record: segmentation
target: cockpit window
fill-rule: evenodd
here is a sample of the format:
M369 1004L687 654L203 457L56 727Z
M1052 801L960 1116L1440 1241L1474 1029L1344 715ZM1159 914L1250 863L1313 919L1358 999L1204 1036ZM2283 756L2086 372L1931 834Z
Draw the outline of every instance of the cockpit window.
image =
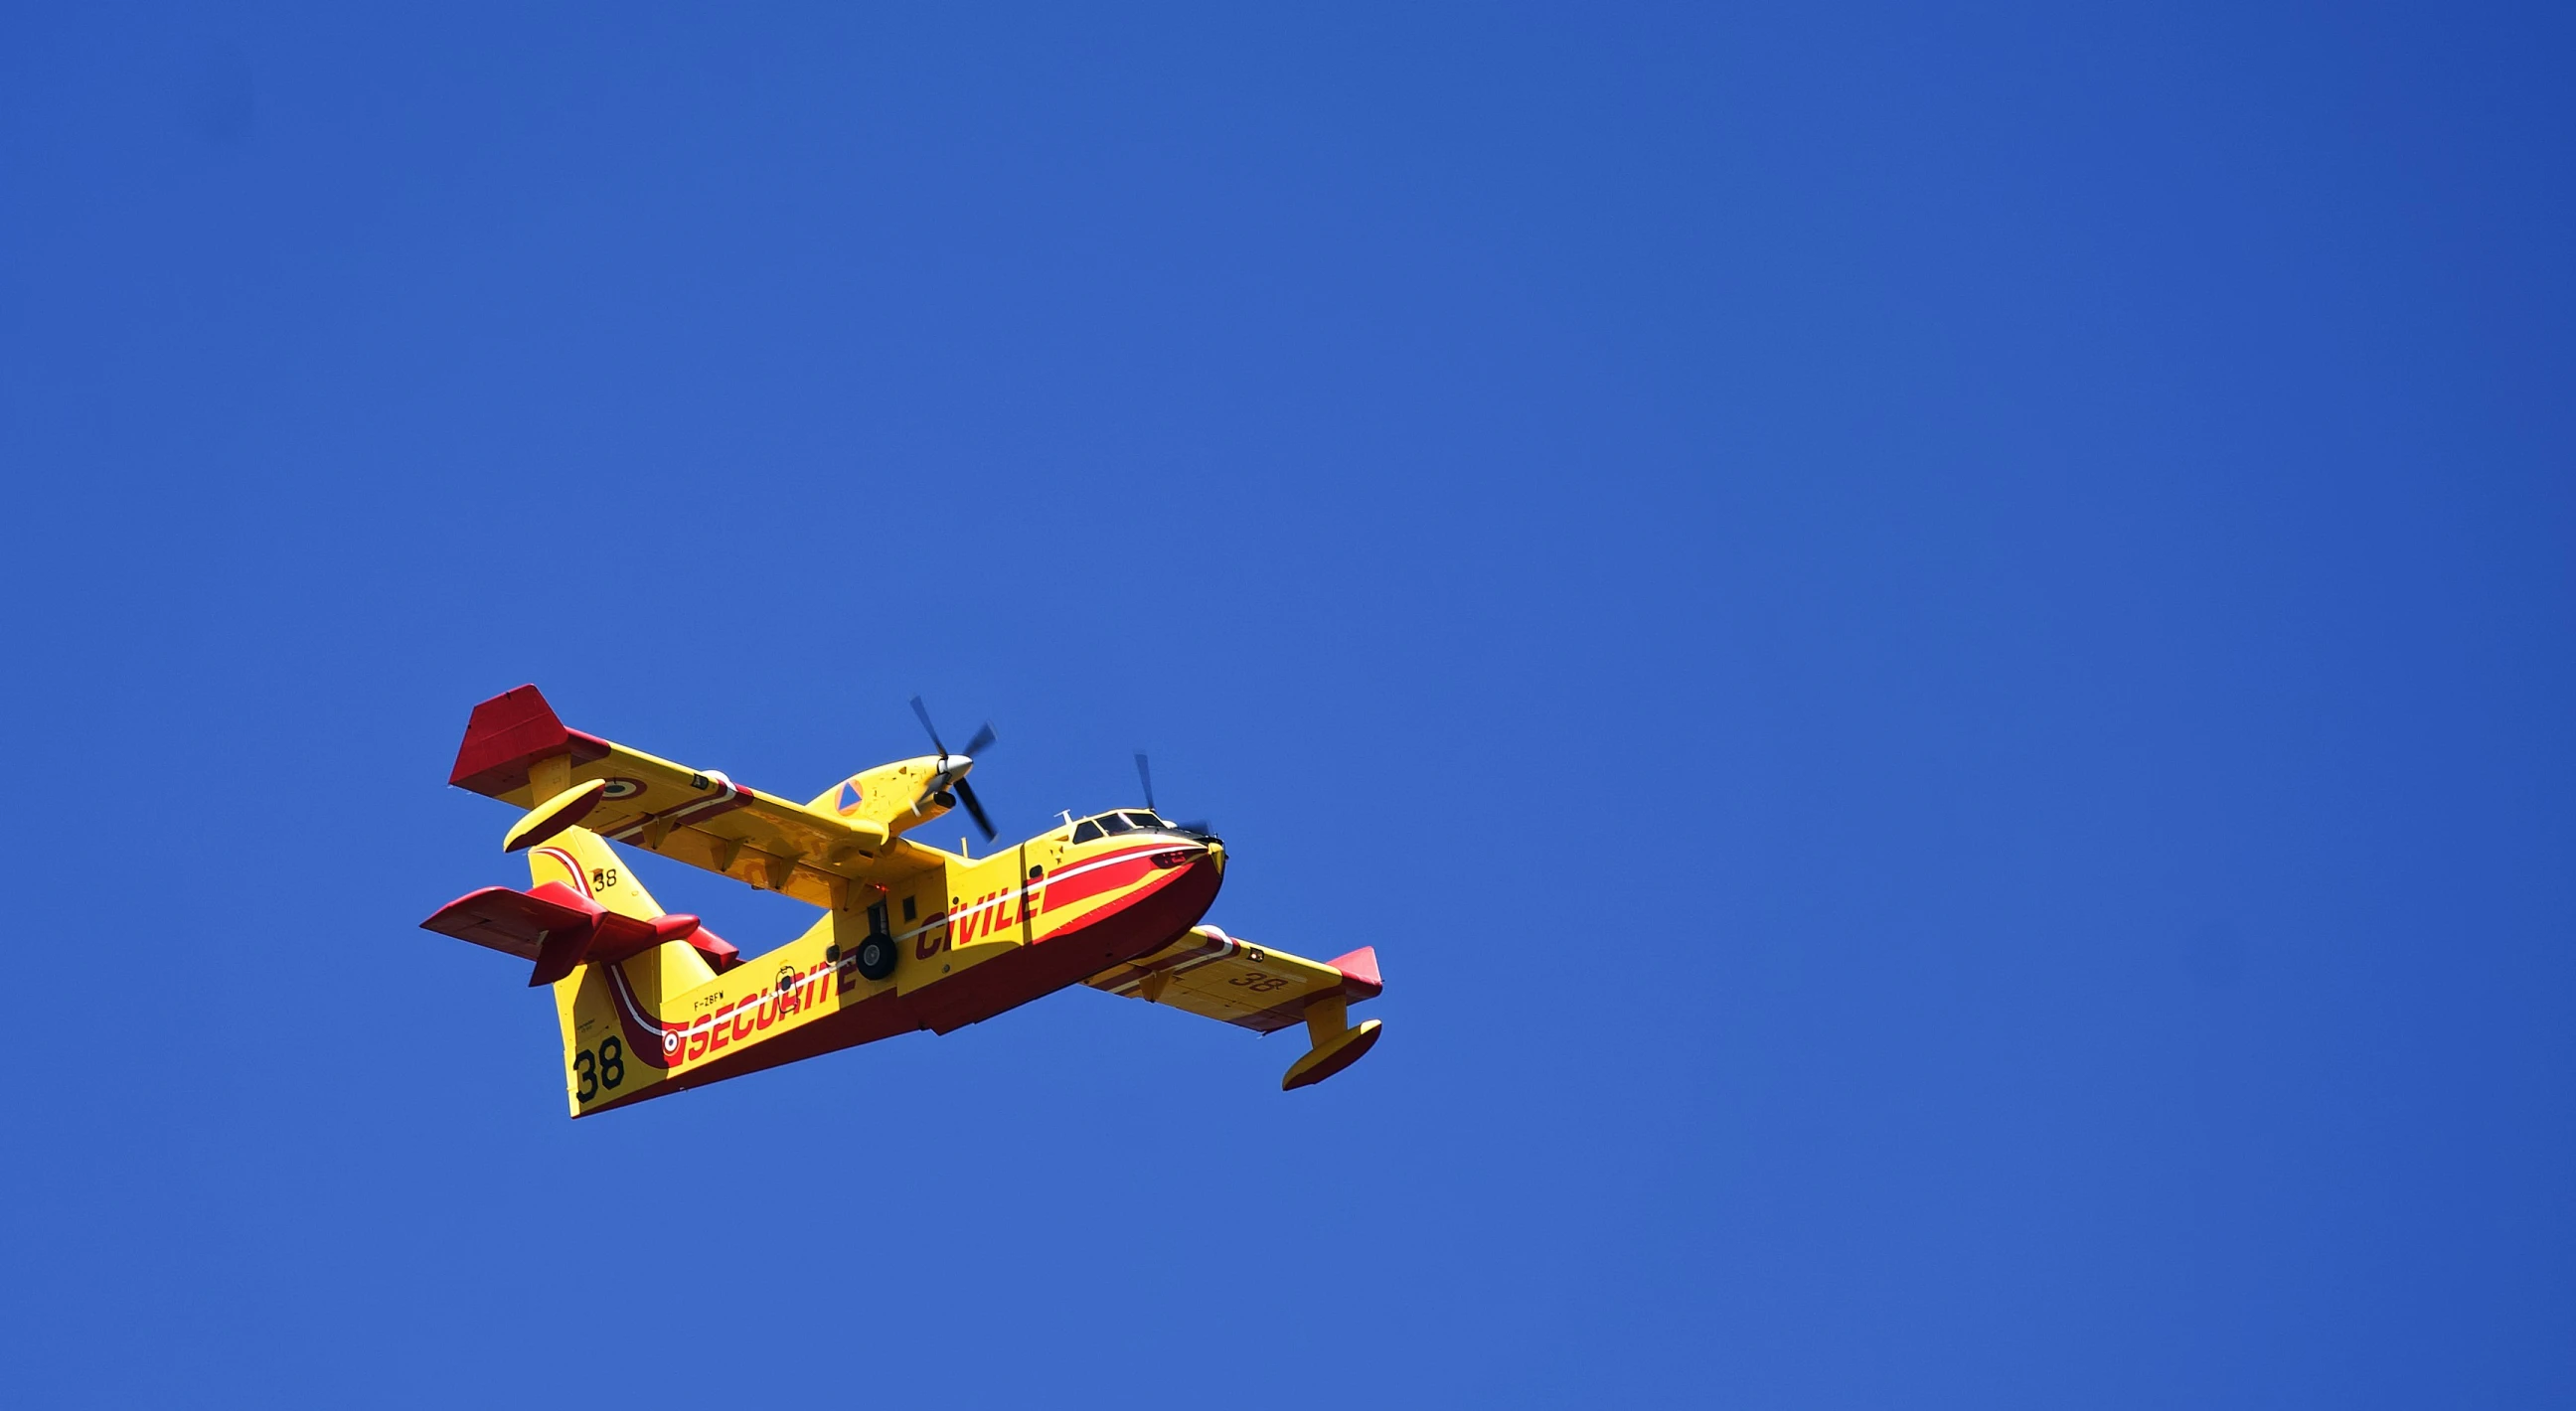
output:
M1077 844L1099 839L1104 833L1097 821L1086 819L1077 826L1072 835L1071 841Z
M1110 813L1099 816L1097 821L1106 833L1119 834L1132 831L1135 825L1130 822L1126 816L1118 813Z
M1140 829L1159 830L1166 825L1152 812L1136 811L1125 814L1128 821Z

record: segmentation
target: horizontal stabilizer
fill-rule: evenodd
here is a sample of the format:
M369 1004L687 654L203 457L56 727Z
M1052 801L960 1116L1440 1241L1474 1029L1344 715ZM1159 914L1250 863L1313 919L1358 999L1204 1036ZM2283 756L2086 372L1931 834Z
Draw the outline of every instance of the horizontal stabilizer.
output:
M694 915L670 913L648 921L609 911L561 884L548 882L526 892L498 886L477 890L438 909L421 927L537 963L531 985L551 984L584 963L620 961L669 941L686 940L720 973L739 961L737 949L704 929Z

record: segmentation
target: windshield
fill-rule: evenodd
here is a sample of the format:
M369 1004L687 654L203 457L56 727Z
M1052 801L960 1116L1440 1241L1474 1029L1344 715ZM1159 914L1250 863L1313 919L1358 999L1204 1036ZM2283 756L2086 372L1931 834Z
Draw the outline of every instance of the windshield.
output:
M1106 835L1114 835L1137 831L1171 831L1175 828L1150 810L1130 810L1103 813L1076 823L1071 841L1077 843L1091 841Z
M1104 836L1140 831L1171 832L1180 830L1151 811L1130 809L1105 813L1079 821L1074 828L1070 842L1081 843L1096 840Z

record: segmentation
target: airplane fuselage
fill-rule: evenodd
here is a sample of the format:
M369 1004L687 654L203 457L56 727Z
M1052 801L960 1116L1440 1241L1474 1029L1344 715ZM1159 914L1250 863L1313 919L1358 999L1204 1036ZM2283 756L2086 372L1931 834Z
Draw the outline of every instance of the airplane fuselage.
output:
M1123 810L1066 825L979 858L913 846L939 864L882 888L862 888L796 940L712 976L687 947L669 946L588 970L579 982L556 987L567 1056L566 1082L578 1116L920 1029L943 1033L989 1018L1166 946L1199 922L1219 892L1226 854L1217 839L1171 831L1142 810ZM893 969L878 979L862 973L860 950L871 939L893 943ZM553 863L557 880L591 897L597 885L566 853ZM1102 818L1125 826L1109 833Z

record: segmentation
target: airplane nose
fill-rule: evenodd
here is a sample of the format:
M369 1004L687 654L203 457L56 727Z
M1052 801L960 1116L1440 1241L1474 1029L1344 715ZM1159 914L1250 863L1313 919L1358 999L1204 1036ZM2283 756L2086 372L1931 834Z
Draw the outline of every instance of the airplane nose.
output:
M1225 847L1213 838L1205 843L1208 856L1221 877L1226 860Z

